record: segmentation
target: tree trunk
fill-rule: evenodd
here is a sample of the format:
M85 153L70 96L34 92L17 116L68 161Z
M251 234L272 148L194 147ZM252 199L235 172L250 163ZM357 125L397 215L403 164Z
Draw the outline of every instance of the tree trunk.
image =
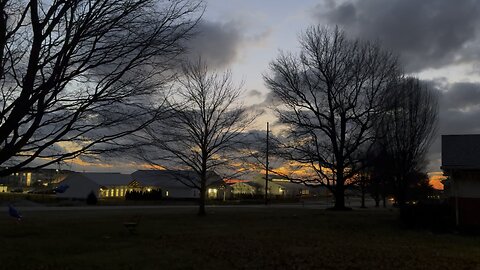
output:
M345 188L343 184L344 183L338 183L337 181L337 185L336 185L334 194L335 198L335 204L333 208L333 210L347 210L350 208L345 207Z
M199 204L199 208L198 215L201 216L205 216L206 214L205 206L206 202L206 172L203 172L201 176L200 191Z
M361 176L361 185L360 183L361 191L361 208L366 208L365 204L366 188L366 178L365 176Z
M199 204L199 208L198 215L201 216L205 216L206 214L205 206L206 202L206 196L205 192L206 190L205 185L203 182L201 185L200 193Z
M382 177L382 192L381 190L383 203L383 208L386 208L386 198L385 181Z
M365 203L365 188L362 187L361 202L361 208L366 208Z

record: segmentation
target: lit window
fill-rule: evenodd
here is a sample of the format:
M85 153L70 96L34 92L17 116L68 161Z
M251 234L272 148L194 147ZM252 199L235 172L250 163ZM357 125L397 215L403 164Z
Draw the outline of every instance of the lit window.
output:
M169 191L168 190L165 192L165 196L168 197L169 195Z
M115 196L118 197L119 195L119 189L115 189Z
M110 193L110 196L113 197L114 195L114 190L112 189Z
M104 193L105 197L108 197L109 193L108 195L108 190L105 190Z
M217 196L217 194L218 190L214 188L210 188L209 190L208 188L208 196L212 198L216 198Z
M150 192L151 192L152 189L151 188L147 188L147 191Z
M124 188L120 189L120 196L124 196L124 189L122 189Z

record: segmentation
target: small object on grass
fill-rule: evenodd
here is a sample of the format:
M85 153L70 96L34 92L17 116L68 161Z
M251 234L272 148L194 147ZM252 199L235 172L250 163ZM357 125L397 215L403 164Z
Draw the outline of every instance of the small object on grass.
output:
M130 234L134 234L136 233L136 229L138 225L141 218L141 216L137 215L136 215L131 218L123 222L124 227L128 230Z
M9 211L9 215L12 217L17 219L17 221L19 221L23 218L22 217L18 210L15 208L10 204L8 205Z

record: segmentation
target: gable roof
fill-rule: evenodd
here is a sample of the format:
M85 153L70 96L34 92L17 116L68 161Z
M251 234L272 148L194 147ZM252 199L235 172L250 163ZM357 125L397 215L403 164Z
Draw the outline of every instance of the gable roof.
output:
M90 172L88 173L77 173L99 185L104 186L125 186L129 184L132 180L132 179L131 175L118 173L94 173Z
M189 188L182 181L189 183L188 179L192 179L195 183L199 183L199 177L195 172L191 171L169 170L139 170L132 173L133 180L137 181L140 185L145 186L155 186L163 188ZM217 182L222 179L214 172L209 172L209 177L207 181L207 185L209 185Z
M473 134L471 135L442 135L442 169L480 169L480 134Z

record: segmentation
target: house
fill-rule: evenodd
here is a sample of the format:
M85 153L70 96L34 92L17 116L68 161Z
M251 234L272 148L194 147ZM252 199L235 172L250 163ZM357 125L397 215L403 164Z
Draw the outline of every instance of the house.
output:
M480 135L442 135L442 164L441 169L448 178L444 182L444 192L448 197L450 205L454 208L456 224L461 226L480 225L480 215L477 214L480 212Z
M143 191L143 192L155 189L160 189L162 192L162 197L166 198L191 199L200 197L199 190L192 184L199 184L199 178L197 174L192 171L170 170L138 170L132 174L133 181L129 184L129 188L138 191ZM228 184L225 183L219 175L214 172L209 172L207 182L207 195L209 199L228 199L231 195L231 189Z
M314 193L312 192L313 188L300 183L294 183L287 181L280 181L276 182L272 182L279 186L278 191L279 195L283 196L284 197L292 197L309 196Z
M232 189L233 198L234 197L249 196L251 197L259 195L263 195L262 190L264 190L263 186L260 184L255 182L249 181L239 181L229 184Z
M52 169L46 168L38 169L30 168L26 167L20 172L13 173L7 176L0 177L0 183L11 188L25 188L29 189L41 187L45 187L50 185L55 184L63 180L71 171L67 170Z
M279 175L273 174L269 174L268 189L268 193L272 196L280 198L292 198L302 196L304 197L317 195L319 187L311 186L304 185L303 183L296 183L289 180ZM265 175L258 175L253 178L253 182L261 186L258 190L261 194L265 193Z
M115 173L82 173L76 172L68 175L63 181L59 183L59 186L68 186L63 193L57 193L57 197L61 198L82 199L86 199L88 195L92 192L99 198L124 198L125 194L127 191L132 180L131 176L127 174Z

